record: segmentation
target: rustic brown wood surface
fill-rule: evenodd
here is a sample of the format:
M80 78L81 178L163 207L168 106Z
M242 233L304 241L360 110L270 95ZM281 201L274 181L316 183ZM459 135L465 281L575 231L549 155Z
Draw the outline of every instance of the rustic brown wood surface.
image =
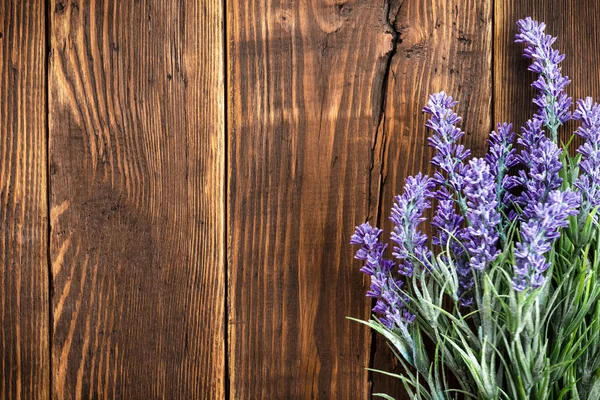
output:
M389 210L406 177L421 170L430 172L423 107L429 93L444 90L460 101L456 111L464 117L465 143L481 156L493 123L507 121L520 126L534 113L532 79L520 44L514 44L515 21L528 15L545 21L566 56L563 71L574 80L568 91L575 97L600 96L599 53L600 6L591 0L463 0L323 0L89 1L55 0L44 2L0 1L0 266L0 352L0 399L93 398L151 399L366 398L381 391L408 400L398 380L364 370L366 366L398 372L384 339L345 317L368 318L372 304L363 296L367 286L348 242L354 226L368 220L389 230Z
M50 394L49 301L48 256L48 223L46 151L46 39L45 9L42 2L27 2L5 1L0 3L0 256L0 399L48 399Z
M387 31L382 4L373 2L286 2L253 0L244 2L227 2L228 60L229 209L228 218L230 303L229 308L229 348L232 398L366 398L370 390L364 367L368 365L371 342L371 333L359 324L347 320L345 316L368 317L369 304L363 299L364 284L353 267L352 250L348 243L354 224L376 213L378 196L372 176L379 176L378 166L373 165L372 155L378 132L388 60L394 50L393 34Z
M224 160L224 103L222 11L221 1L165 1L117 2L92 0L88 2L53 1L51 7L51 51L49 65L50 182L53 334L52 341L52 390L54 398L223 398L225 389Z

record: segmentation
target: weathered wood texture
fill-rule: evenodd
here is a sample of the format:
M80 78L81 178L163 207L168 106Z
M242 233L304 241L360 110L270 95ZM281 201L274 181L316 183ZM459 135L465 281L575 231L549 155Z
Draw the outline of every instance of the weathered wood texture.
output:
M536 107L531 101L535 95L535 89L530 86L535 79L534 73L526 70L532 62L522 56L524 44L514 43L514 37L517 31L516 20L529 16L540 21L545 21L547 25L546 33L559 37L554 46L567 56L563 63L563 74L568 76L573 82L567 87L567 91L575 100L591 95L597 102L600 95L600 53L598 49L600 45L600 3L593 0L539 0L534 2L526 0L495 1L494 84L494 120L512 122L518 127L523 126L525 122L533 116ZM562 129L561 138L567 139L578 125L571 121Z
M54 398L223 398L225 390L224 147L223 13L221 1L54 1L51 5L51 51L49 67L49 160L50 182L53 332L52 345L52 389Z
M372 304L363 296L367 285L348 242L354 226L368 220L390 231L389 210L406 177L421 170L431 172L422 109L430 92L445 90L459 101L457 112L464 116L465 144L480 156L493 123L507 120L519 127L533 114L531 74L520 44L513 44L516 20L529 15L548 23L548 32L559 37L556 46L567 54L563 71L574 80L568 91L575 97L600 96L599 54L600 6L591 0L463 0L333 0L161 1L55 0L44 2L0 1L0 182L0 316L0 399L141 398L291 398L364 398L381 391L405 400L400 381L364 371L366 366L395 371L391 355L381 337L344 317L368 318Z
M392 2L388 5L356 2L321 3L249 2L244 6L234 3L228 8L230 185L229 212L230 267L231 381L234 398L263 396L343 398L351 394L365 396L373 389L360 367L369 365L371 334L360 328L343 321L344 314L363 317L369 313L358 282L359 272L347 242L353 226L367 219L384 223L393 198L407 175L427 166L426 135L420 111L431 91L445 89L461 99L460 111L469 113L465 125L468 143L481 152L491 125L491 0L463 2ZM375 391L397 392L400 385L379 375L372 376ZM389 369L389 357L382 340L377 339L375 366Z
M0 361L0 399L49 399L50 356L49 347L49 292L47 223L48 217L46 171L46 73L45 8L43 2L1 1L0 6L0 223Z
M370 306L363 296L366 282L362 281L348 241L355 225L376 214L379 167L372 160L381 116L387 65L394 48L392 33L385 28L383 2L345 1L228 1L227 18L228 56L229 211L228 216L230 306L229 311L229 348L232 398L366 398L370 391L367 374L372 334L363 326L347 320L346 316L367 318Z
M492 0L413 1L407 0L401 6L394 24L401 37L396 52L391 61L386 100L378 142L376 159L380 160L380 171L381 193L378 226L382 227L387 237L392 228L389 218L395 195L401 193L406 177L422 171L430 175L434 172L430 162L434 152L428 147L427 138L431 133L425 128L426 116L422 112L429 94L443 90L459 102L454 110L464 118L460 125L465 132L463 143L473 150L474 155L480 156L485 152L487 137L491 129L492 79ZM392 354L381 335L377 335L373 362L376 369L400 372ZM376 373L373 377L374 392L389 393L400 399L407 398L397 395L403 393L401 381Z

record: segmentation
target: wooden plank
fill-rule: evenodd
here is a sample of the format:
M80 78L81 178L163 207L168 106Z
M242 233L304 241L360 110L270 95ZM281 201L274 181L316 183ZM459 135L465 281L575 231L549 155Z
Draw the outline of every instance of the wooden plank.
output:
M380 150L376 157L381 160L381 197L378 221L388 236L392 228L389 218L395 195L401 193L406 177L422 171L431 175L433 171L430 161L434 152L427 146L427 138L430 134L425 127L426 117L421 111L428 99L429 94L443 90L457 100L456 112L464 118L461 127L466 133L463 143L472 150L475 156L482 156L487 149L486 139L492 127L491 113L492 69L492 0L465 0L440 1L431 0L427 1L404 1L395 18L394 25L400 36L395 56L391 59L384 114L381 124ZM374 368L387 371L401 372L383 338L377 334L373 364ZM408 399L399 380L379 374L373 374L373 392L388 393L398 399Z
M50 109L51 243L53 294L52 388L54 398L223 398L225 394L224 144L223 15L221 1L79 1L55 0L51 3Z
M514 38L517 31L516 22L520 19L530 16L547 24L546 33L559 37L553 46L566 55L562 70L572 81L566 90L575 100L591 95L597 102L600 96L600 75L597 70L600 65L600 55L597 50L600 46L600 38L597 34L600 28L600 4L593 0L583 0L576 3L568 0L543 0L532 2L525 0L513 0L509 2L495 2L495 13L494 74L495 78L494 101L494 116L496 120L513 121L517 130L535 113L536 107L532 102L536 92L530 85L536 79L534 73L527 70L531 62L523 56L524 44L514 43ZM562 130L561 139L567 139L578 125L570 121ZM578 146L577 141L572 148Z
M49 399L50 371L49 338L49 305L47 184L46 121L46 39L45 7L43 2L1 1L0 6L0 220L2 224L0 235L0 399Z
M348 243L355 226L376 216L379 166L374 158L389 58L393 51L393 35L386 30L384 2L251 0L227 3L228 64L229 208L228 212L230 309L229 345L232 398L309 398L344 399L369 397L370 385L365 367L369 365L372 332L357 323L348 321L345 316L369 318L370 301L364 297L367 284L359 272L359 264L353 260L353 249Z

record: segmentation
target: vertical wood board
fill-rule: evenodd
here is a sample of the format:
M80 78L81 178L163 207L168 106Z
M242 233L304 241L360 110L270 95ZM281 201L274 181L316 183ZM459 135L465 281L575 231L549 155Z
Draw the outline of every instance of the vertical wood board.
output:
M225 394L224 140L223 13L221 1L54 1L51 5L51 46L49 88L51 245L53 288L52 390L54 398L222 398Z
M369 329L345 317L369 318L370 301L364 297L367 283L358 270L349 241L355 226L376 215L378 194L376 178L381 173L373 158L381 117L388 62L394 47L393 34L387 27L387 13L383 2L345 1L253 1L228 2L227 17L228 79L228 181L229 311L229 348L232 398L367 398L371 387L365 368L369 365L372 335Z
M0 399L48 399L50 380L49 327L48 228L46 126L46 35L45 7L43 2L22 2L6 0L0 3L0 224L0 383Z

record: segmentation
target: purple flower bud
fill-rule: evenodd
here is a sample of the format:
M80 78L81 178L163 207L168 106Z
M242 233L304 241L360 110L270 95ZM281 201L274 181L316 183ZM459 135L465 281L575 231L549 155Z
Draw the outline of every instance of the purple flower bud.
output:
M571 118L570 107L573 101L564 91L570 80L561 74L560 64L565 57L552 47L556 38L545 34L545 24L533 20L528 16L526 19L517 21L519 32L516 36L516 42L527 44L524 53L525 57L531 58L533 62L529 70L540 75L537 80L531 85L538 90L538 95L533 101L540 108L534 118L540 120L551 130L553 141L557 142L557 130L559 126Z
M462 119L450 109L456 104L451 97L442 92L430 96L428 104L423 111L432 115L426 125L433 131L433 135L429 138L429 145L436 150L436 154L432 160L432 164L440 169L434 175L433 182L440 187L435 193L435 197L439 202L432 224L438 229L438 235L433 240L433 244L440 246L444 251L448 246L451 252L445 257L451 257L459 276L459 290L457 294L462 304L466 306L470 305L472 301L470 291L473 285L473 278L469 263L463 248L460 243L464 220L463 216L466 211L467 206L462 194L466 169L464 162L470 155L470 151L456 143L465 133L455 126ZM455 210L456 203L460 208L460 215Z
M450 242L452 251L454 251L462 248L456 244L456 238L458 238L458 233L462 225L464 218L456 213L454 202L448 199L438 201L438 208L431 224L438 229L438 236L432 239L433 244L441 247L444 249ZM453 236L455 240L451 241Z
M600 205L600 104L593 102L593 98L589 97L584 100L579 100L573 118L582 122L582 125L574 133L584 139L584 142L577 151L582 155L582 159L579 165L581 174L574 185L578 188L583 197L583 201L582 214L585 216L594 208Z
M516 165L517 165L518 161L515 148L513 150L514 134L512 131L512 124L505 123L503 124L497 124L497 131L492 131L488 140L489 148L488 152L485 157L486 160L490 166L491 171L494 175L498 175L499 171L503 171Z
M427 121L426 126L432 130L433 134L428 140L429 145L435 149L436 153L432 160L432 164L440 169L434 176L433 180L435 184L451 189L453 193L461 193L464 169L463 161L470 156L470 150L464 148L464 146L456 143L464 134L459 128L455 126L461 119L451 108L458 103L444 92L440 92L430 96L427 106L423 110L426 114L431 114L431 118ZM439 199L450 193L437 191L435 197Z
M539 203L544 203L549 193L560 187L562 180L559 175L562 165L560 159L561 151L555 143L546 137L541 129L541 120L529 120L523 130L523 137L517 141L524 147L518 158L524 169L519 170L517 176L510 178L507 187L521 186L522 192L515 200L523 209L523 213L526 218L530 218L532 214L532 208Z
M495 260L500 252L497 248L498 236L497 226L500 222L500 215L497 210L496 191L494 179L486 160L476 158L470 161L465 178L464 192L467 203L467 212L466 216L468 224L463 236L464 244L470 256L469 263L471 268L478 270L484 270L489 264Z
M404 283L392 276L395 265L394 261L383 258L387 246L379 241L382 230L371 226L368 222L356 227L350 241L351 244L363 246L357 252L355 258L365 261L361 271L371 277L371 285L366 297L377 299L373 312L381 316L382 323L391 329L399 328L401 324L408 324L414 320L414 316L406 309L406 305L409 300L407 296L400 291Z
M551 250L553 242L559 237L559 229L568 226L567 218L572 215L577 215L581 198L579 194L569 191L554 190L548 194L546 203L541 202L532 207L531 214L528 220L521 225L521 241L516 244L514 252L516 263L514 267L515 276L513 280L513 286L518 292L530 288L534 289L539 288L545 281L543 274L550 265L544 255Z
M515 135L512 131L512 124L497 124L497 131L492 131L488 140L489 148L485 158L490 167L490 171L494 177L496 185L496 196L497 208L500 213L504 211L506 207L511 205L514 196L507 191L514 187L515 183L512 177L507 174L508 170L518 164L519 160L513 145Z
M418 229L418 225L426 219L423 216L424 210L430 208L431 189L433 184L430 178L420 173L414 177L407 177L403 194L396 196L396 201L392 209L392 214L390 218L395 226L390 238L398 245L394 247L393 255L403 261L404 275L412 275L412 270L415 262L429 268L431 253L426 245L427 240L427 236Z

